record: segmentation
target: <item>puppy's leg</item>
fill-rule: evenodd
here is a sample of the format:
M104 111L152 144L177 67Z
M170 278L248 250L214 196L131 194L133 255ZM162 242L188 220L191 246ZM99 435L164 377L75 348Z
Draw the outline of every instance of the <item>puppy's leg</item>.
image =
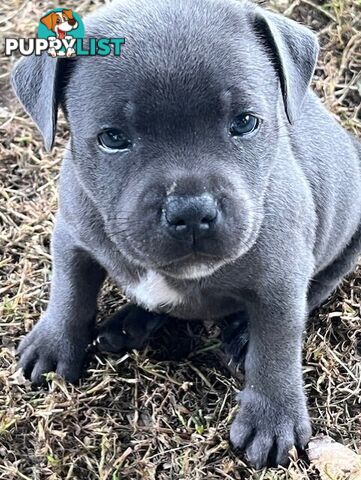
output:
M301 287L290 280L285 283L266 288L266 293L261 293L249 300L249 343L245 363L245 374L246 384L244 390L239 394L240 410L231 428L231 440L234 446L245 450L248 460L258 469L269 463L285 465L288 460L288 453L293 445L303 448L310 438L311 430L303 387L301 364L301 355L302 335L306 313L306 296L307 282Z
M357 263L358 258L361 251L361 226L353 237L351 241L338 258L331 264L323 270L321 271L311 280L308 293L308 310L311 312L318 307L333 293L344 277L352 271Z
M104 270L84 251L75 246L71 236L58 219L52 238L52 245L53 271L49 304L46 312L30 333L21 341L18 351L20 358L20 365L23 369L26 377L36 384L44 383L44 374L50 371L55 371L68 380L74 382L80 377L87 346L91 342L95 322L97 295L105 276Z
M99 350L110 353L119 353L123 351L142 348L154 332L164 325L168 318L167 316L150 312L133 304L127 304L109 318L100 324L97 338L97 342Z

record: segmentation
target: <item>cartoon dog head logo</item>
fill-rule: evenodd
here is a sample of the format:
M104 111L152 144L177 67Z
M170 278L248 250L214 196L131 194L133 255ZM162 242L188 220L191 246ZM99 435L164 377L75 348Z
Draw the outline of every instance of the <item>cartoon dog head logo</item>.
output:
M53 11L42 17L40 21L44 24L47 28L55 33L57 38L64 39L67 33L78 28L78 23L73 15L73 11L69 9L69 10L64 9L58 13Z
M61 56L67 56L67 57L76 55L76 49L72 47L67 46L67 41L77 38L84 38L84 28L83 23L79 15L76 14L73 10L69 9L56 8L45 14L40 20L38 31L38 37L57 40L61 42L65 46L61 49L49 48L48 52L52 57Z
M85 37L85 31L84 24L80 16L71 9L61 8L56 8L49 11L41 17L38 25L37 34L37 38L5 38L5 56L10 56L17 52L24 56L34 55L39 56L46 53L51 56L56 60L59 57L88 56L105 56L110 55L121 56L122 48L125 43L125 37L110 38L106 37Z

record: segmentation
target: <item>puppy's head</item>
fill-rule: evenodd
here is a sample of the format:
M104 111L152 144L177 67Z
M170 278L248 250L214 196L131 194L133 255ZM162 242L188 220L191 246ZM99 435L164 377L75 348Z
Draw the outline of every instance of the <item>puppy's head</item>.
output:
M300 114L304 97L312 76L318 49L314 35L304 27L247 3L219 0L183 0L181 10L177 1L159 0L150 4L144 0L117 2L89 16L85 24L88 36L127 38L122 57L78 57L73 61L50 59L46 56L27 58L18 64L13 75L13 84L20 99L41 130L48 148L53 144L57 105L62 104L69 123L75 173L102 216L107 234L128 259L147 268L180 278L191 278L205 276L245 253L254 243L263 220L263 202L269 176L288 123L293 123Z

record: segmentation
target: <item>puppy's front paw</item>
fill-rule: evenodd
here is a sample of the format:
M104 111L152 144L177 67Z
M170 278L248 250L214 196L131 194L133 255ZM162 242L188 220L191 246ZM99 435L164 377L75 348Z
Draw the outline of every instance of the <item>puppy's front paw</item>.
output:
M23 371L26 378L30 379L34 385L40 385L45 383L45 374L53 371L72 383L77 382L80 377L86 354L87 345L91 341L90 332L78 332L76 337L70 335L44 318L40 320L33 329L21 342L18 348L17 353L19 357L19 364Z
M97 338L97 342L99 350L109 353L118 353L129 350L142 348L153 333L164 324L167 319L166 315L155 314L133 304L127 304L109 318L100 324Z
M304 449L311 436L311 427L305 401L301 395L292 399L292 403L284 400L285 404L273 402L264 395L247 388L236 397L240 402L240 410L231 427L230 438L234 447L245 451L248 461L258 469L268 465L287 465L290 449L294 446Z

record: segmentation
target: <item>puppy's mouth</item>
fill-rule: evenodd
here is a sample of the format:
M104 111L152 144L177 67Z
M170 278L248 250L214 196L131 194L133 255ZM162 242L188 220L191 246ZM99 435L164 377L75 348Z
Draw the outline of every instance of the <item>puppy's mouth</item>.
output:
M164 275L179 279L200 279L211 275L224 265L228 262L227 261L218 257L197 253L192 253L176 259L164 265L159 266L157 270Z
M232 263L249 249L248 240L250 235L249 231L247 236L237 236L233 238L223 236L210 244L206 244L202 247L196 244L190 245L186 245L165 241L161 238L157 238L155 242L151 236L139 239L134 235L121 233L117 234L110 234L110 238L117 247L127 259L129 262L144 268L151 269L165 276L181 280L195 280L204 278L210 276L216 272L222 267Z
M127 248L120 249L129 261L143 267L151 269L163 275L178 279L199 279L211 275L224 265L234 261L234 257L230 258L222 256L201 252L194 250L178 256L171 257L164 261L155 258L150 254L143 250L138 248L133 242L126 242Z
M77 28L77 22L72 23L68 22L65 22L59 26L58 29L58 37L59 39L63 39L67 36L65 35L72 30Z
M160 203L157 197L157 205L148 205L143 203L131 214L124 216L119 215L105 219L105 226L110 239L129 262L143 268L155 271L160 274L178 279L200 279L210 276L219 270L224 265L232 263L249 249L251 245L251 237L254 230L254 216L251 207L247 208L246 202L231 198L226 201L223 199L215 201L213 197L208 194L172 198L169 201L168 210L156 208Z

